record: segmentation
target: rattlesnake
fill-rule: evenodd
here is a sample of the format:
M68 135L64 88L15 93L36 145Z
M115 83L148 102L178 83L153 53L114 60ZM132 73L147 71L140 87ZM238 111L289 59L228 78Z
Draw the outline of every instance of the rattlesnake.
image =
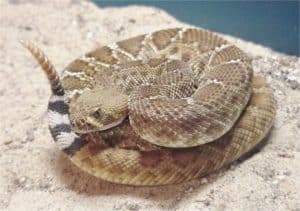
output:
M237 159L258 144L267 134L273 123L275 115L275 102L272 90L261 76L253 76L251 60L242 50L211 32L194 28L172 28L134 37L96 49L75 60L65 68L60 79L56 71L42 51L30 42L21 42L33 55L41 65L49 80L52 92L48 107L48 116L50 131L59 148L68 155L72 162L85 171L97 177L111 182L134 185L157 185L178 183L208 174Z

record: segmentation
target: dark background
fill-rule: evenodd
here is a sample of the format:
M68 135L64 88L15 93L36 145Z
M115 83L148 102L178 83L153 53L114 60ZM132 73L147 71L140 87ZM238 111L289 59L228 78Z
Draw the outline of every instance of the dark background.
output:
M299 11L300 7L299 1L212 1L106 1L94 0L95 3L101 7L138 5L143 5L159 7L171 14L181 21L211 30L232 35L260 44L270 47L277 51L292 55L299 56Z

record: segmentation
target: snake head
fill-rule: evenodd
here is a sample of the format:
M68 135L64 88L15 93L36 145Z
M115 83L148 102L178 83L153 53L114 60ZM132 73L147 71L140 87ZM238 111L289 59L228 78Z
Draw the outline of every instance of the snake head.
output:
M105 130L116 126L120 124L128 115L128 110L127 106L128 96L119 91L117 88L109 87L97 87L90 90L85 90L80 96L75 99L71 100L70 105L70 118L72 129L76 132L81 134L86 133Z

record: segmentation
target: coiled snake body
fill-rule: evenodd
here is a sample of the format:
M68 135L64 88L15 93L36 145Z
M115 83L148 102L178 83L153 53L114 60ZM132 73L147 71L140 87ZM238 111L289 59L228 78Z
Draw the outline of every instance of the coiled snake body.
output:
M271 127L275 116L275 102L272 90L261 76L253 76L251 60L243 51L211 32L190 28L172 28L138 36L96 49L77 59L65 68L60 80L56 71L42 51L29 42L21 42L35 57L41 65L49 80L53 94L49 101L48 109L49 127L55 141L60 149L65 152L78 167L95 176L111 182L135 185L156 185L180 183L209 173L237 159L258 144L265 136Z

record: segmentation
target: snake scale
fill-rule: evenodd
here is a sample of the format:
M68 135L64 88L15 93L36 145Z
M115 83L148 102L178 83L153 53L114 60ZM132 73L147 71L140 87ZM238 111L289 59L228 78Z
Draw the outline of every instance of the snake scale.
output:
M50 131L57 145L71 160L77 166L90 174L109 182L134 185L158 185L179 183L208 174L237 159L258 144L266 135L274 122L276 107L272 90L262 77L254 75L251 60L242 50L212 32L194 28L170 28L138 36L96 49L75 60L66 67L60 77L44 53L32 43L25 41L21 42L33 55L37 59L49 80L52 92L48 106L48 119Z

